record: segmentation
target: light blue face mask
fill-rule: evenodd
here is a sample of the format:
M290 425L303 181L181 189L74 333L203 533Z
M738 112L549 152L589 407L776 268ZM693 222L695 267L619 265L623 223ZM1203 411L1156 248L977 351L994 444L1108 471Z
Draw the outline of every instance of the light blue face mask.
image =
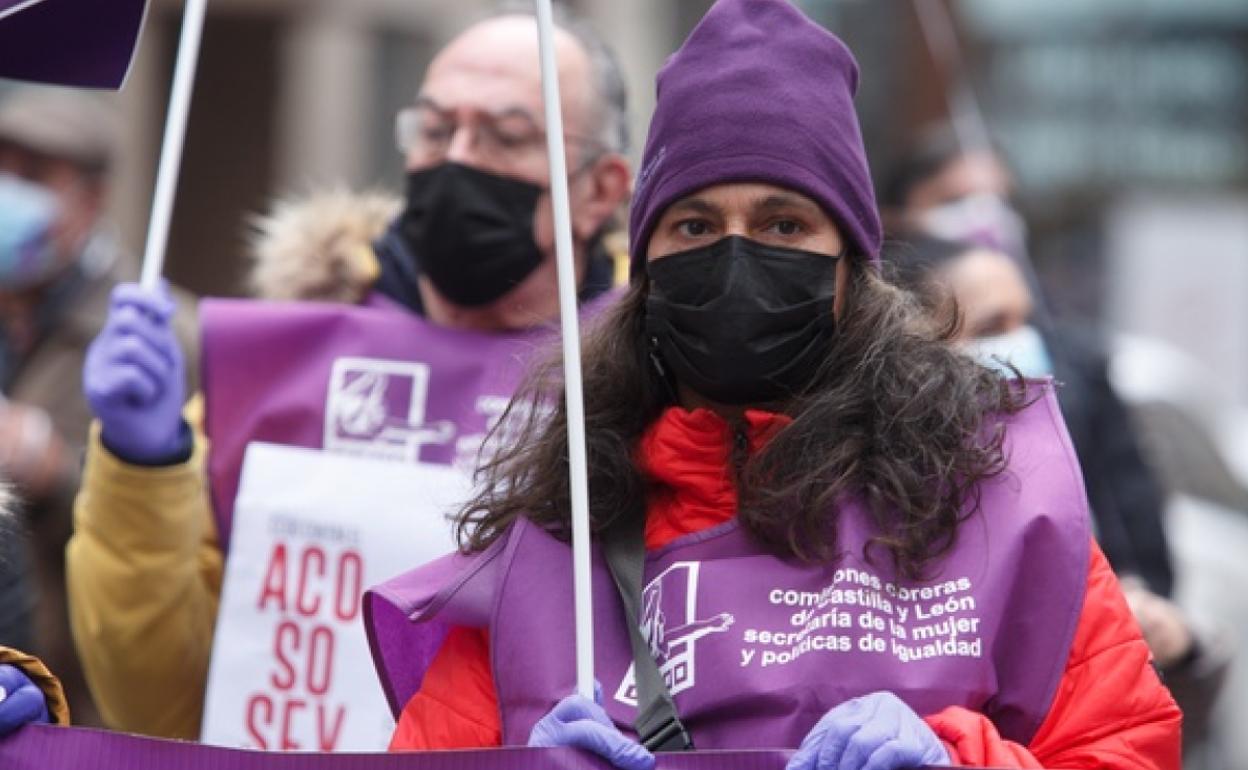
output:
M42 187L7 173L0 173L0 286L12 289L20 289L39 283L55 272L57 257L51 232L59 215L58 203L54 195Z
M1052 360L1042 337L1034 327L1026 325L1006 334L977 338L964 343L963 350L984 366L999 371L1005 376L1013 377L1014 373L1007 364L1013 365L1026 378L1041 378L1053 375Z

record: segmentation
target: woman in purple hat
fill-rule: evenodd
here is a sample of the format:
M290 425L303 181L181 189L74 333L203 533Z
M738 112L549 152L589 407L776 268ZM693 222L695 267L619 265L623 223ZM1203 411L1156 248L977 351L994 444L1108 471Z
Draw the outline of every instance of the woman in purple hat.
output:
M946 344L957 323L934 329L914 300L879 277L880 227L853 102L858 70L847 48L783 0L720 0L659 76L657 105L632 208L632 289L585 341L584 361L594 559L595 665L602 692L597 704L573 695L573 650L566 423L556 365L538 373L512 406L530 417L524 437L484 466L481 491L460 516L463 551L375 588L367 602L371 639L387 695L400 717L392 748L420 749L499 745L579 746L626 770L648 770L654 749L791 748L790 770L875 770L948 764L1003 767L1178 768L1180 714L1149 664L1149 655L1104 558L1091 541L1082 482L1048 382L1006 381Z

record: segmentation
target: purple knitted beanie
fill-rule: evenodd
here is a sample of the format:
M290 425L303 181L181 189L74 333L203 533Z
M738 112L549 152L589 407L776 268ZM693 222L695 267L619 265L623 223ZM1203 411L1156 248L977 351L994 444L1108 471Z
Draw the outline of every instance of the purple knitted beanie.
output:
M629 226L633 278L642 272L649 239L664 209L684 196L713 184L738 181L766 182L801 192L821 204L837 223L852 250L878 261L881 227L860 130L853 104L859 74L853 55L839 39L805 17L789 0L719 0L660 71L657 81L657 101L634 193Z

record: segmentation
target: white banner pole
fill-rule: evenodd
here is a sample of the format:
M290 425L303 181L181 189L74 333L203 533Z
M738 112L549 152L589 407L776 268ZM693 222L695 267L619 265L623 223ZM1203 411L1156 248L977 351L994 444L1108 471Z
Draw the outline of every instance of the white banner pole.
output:
M968 74L965 69L953 21L946 6L933 0L914 0L914 6L919 19L921 32L933 57L945 70L944 75L951 82L946 90L946 98L950 114L950 121L959 144L965 149L988 147L988 133L981 109L972 89Z
M577 692L591 701L594 697L594 678L589 509L579 325L566 161L554 35L555 30L551 0L536 0L536 4L553 211L561 318L569 453L574 581Z
M205 17L207 0L187 0L174 74L170 105L168 111L153 203L141 273L141 285L150 291L155 290L162 275L174 200L177 186L192 90L196 72Z

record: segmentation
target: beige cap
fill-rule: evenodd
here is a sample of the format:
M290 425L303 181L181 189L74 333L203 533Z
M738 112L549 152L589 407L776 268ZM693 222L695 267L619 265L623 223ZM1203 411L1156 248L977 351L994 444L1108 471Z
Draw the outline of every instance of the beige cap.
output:
M112 104L96 94L65 88L34 86L21 86L0 100L0 139L48 155L71 160L89 168L103 170L113 159L119 138L118 117Z

